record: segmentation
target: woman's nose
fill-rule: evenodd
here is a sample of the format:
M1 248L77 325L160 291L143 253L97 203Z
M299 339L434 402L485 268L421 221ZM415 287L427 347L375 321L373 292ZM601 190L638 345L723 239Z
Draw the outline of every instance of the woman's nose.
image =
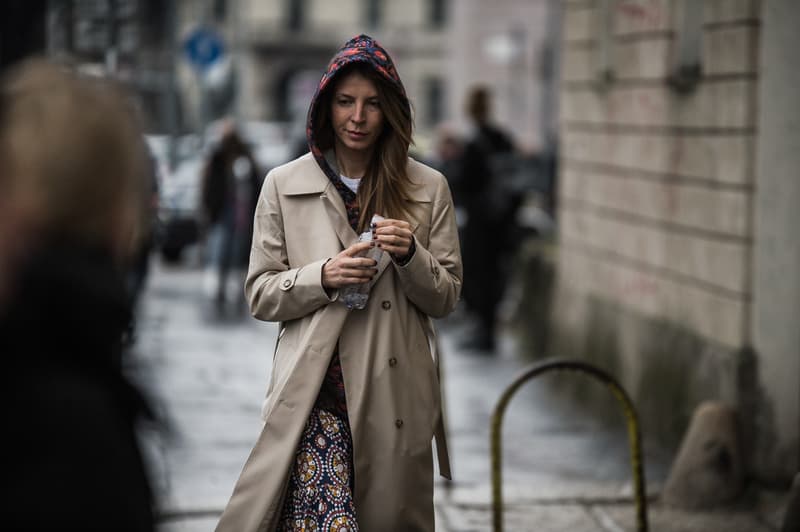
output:
M356 103L353 114L351 118L354 122L362 122L364 119L364 108L363 104Z

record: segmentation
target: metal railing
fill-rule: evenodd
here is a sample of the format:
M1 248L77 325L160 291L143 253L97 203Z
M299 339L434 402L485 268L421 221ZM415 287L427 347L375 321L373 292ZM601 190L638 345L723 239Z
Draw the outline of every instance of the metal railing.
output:
M637 532L648 532L647 505L640 431L637 414L629 396L616 379L603 370L583 361L563 359L550 359L536 364L521 372L505 390L498 400L492 416L490 440L492 495L492 508L493 530L497 532L503 531L502 465L502 424L505 411L512 397L525 382L546 372L558 370L582 373L595 378L607 386L622 405L625 414L630 450L630 455L634 485L634 491L636 510Z

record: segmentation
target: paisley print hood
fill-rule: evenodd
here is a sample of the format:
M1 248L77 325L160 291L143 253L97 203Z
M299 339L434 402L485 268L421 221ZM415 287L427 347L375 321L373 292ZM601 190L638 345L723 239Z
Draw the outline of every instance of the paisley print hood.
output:
M409 101L392 59L383 47L373 38L365 34L361 34L347 41L331 60L319 83L318 87L312 99L307 116L306 134L310 151L321 168L342 193L346 194L345 187L341 183L338 172L333 169L330 161L326 159L326 155L319 145L319 139L314 138L314 122L316 109L320 102L321 95L333 85L333 80L346 65L359 62L369 65L372 69L389 82L389 85L397 90L411 117L411 110Z

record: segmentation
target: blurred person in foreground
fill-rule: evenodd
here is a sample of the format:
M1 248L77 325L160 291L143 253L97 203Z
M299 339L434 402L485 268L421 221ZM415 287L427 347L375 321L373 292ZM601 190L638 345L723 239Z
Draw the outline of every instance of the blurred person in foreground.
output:
M13 68L0 80L0 208L3 218L0 240L2 300L0 304L0 348L5 366L2 385L5 427L3 476L7 487L0 513L7 530L85 530L154 531L151 489L134 428L138 420L149 411L143 397L121 372L121 337L129 321L130 299L125 282L125 264L133 251L146 189L141 137L127 100L115 89L99 81L85 80L42 60L29 60Z
M123 337L123 345L129 348L135 343L138 335L137 322L138 307L145 289L150 269L150 258L156 244L159 200L159 182L157 162L145 142L145 149L147 164L145 165L148 187L147 198L142 215L135 247L131 256L127 263L127 284L131 305L131 317Z
M231 270L240 271L246 266L252 234L254 212L260 185L257 166L249 148L237 132L234 122L230 120L225 123L219 144L212 152L204 169L202 184L202 200L204 225L208 227L209 260L216 280L215 304L218 312L223 312L226 304L228 278ZM243 293L238 289L236 302L240 308L244 308Z
M453 205L444 175L408 157L413 125L409 100L389 54L374 39L363 34L348 41L330 62L309 108L307 129L310 153L269 172L259 199L246 291L254 317L281 323L263 414L264 426L217 527L218 532L255 532L259 530L333 530L398 531L434 529L432 440L436 436L440 473L449 479L450 474L443 429L435 332L432 319L446 316L456 305L461 287L461 262ZM371 283L371 292L364 308L351 310L340 301L346 288ZM376 247L383 251L379 261L358 255ZM372 240L357 242L359 234L372 228ZM374 213L385 217L371 225Z
M506 238L514 224L514 206L501 188L505 175L496 175L502 172L494 162L500 157L512 154L515 148L510 136L499 127L491 123L491 94L488 88L476 85L468 94L466 110L474 128L464 147L459 184L460 199L466 211L466 222L463 233L465 287L463 296L468 310L477 318L477 325L473 336L467 339L463 346L489 353L495 349L496 335L496 313L505 288L507 273L503 267L509 244Z

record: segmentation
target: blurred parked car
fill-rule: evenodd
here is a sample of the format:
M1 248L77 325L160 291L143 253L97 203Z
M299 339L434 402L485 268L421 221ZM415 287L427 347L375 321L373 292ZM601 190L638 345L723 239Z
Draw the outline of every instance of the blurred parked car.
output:
M171 138L166 135L148 135L147 140L158 163L160 180L159 187L159 204L156 246L164 259L170 262L179 261L185 248L197 242L200 236L199 201L201 175L204 162L201 138L196 135L187 135Z
M294 158L290 140L290 124L282 122L252 121L244 121L238 126L242 136L250 146L255 159L260 166L263 174L275 167L285 163Z

